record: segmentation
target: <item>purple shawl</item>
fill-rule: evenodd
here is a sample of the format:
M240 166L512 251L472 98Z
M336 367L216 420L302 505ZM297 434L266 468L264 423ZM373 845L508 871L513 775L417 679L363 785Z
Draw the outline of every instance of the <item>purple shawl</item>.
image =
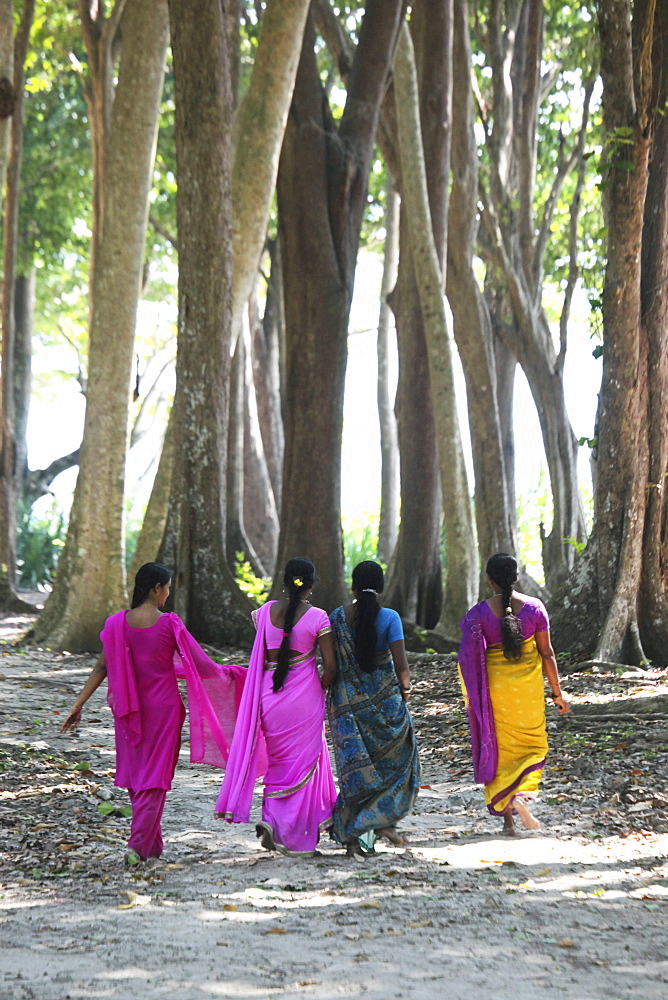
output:
M466 693L467 709L470 724L474 778L477 783L483 784L492 780L497 772L498 754L493 712L490 695L486 663L486 641L482 630L479 604L471 608L459 625L462 631L462 640L459 648L458 661Z
M176 676L185 679L190 719L190 760L224 768L228 758L232 736L246 676L246 668L239 666L218 664L207 656L176 614L170 613L166 615L172 627L175 641L174 664ZM108 618L101 634L108 676L108 702L121 729L132 746L138 746L142 737L140 708L133 662L125 636L126 612L121 611Z
M267 771L267 755L265 742L261 727L261 701L266 651L265 634L265 619L273 602L269 602L251 614L257 631L249 663L246 682L237 720L236 733L224 779L214 811L230 822L248 822L251 808L255 780Z

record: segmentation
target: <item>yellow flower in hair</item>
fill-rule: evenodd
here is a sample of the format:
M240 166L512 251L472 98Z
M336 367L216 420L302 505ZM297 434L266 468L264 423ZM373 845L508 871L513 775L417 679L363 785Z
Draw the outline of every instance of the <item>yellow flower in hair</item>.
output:
M297 577L298 578L293 578L293 583L294 583L296 587L300 588L303 586L303 582L301 578Z

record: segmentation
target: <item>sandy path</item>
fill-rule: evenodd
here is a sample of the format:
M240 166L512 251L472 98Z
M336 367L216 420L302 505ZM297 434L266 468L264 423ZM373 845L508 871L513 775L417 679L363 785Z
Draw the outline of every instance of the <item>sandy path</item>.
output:
M415 711L422 720L426 783L415 813L402 824L411 837L410 849L384 849L361 865L325 841L320 858L299 861L261 852L252 827L229 826L213 818L211 811L219 782L218 772L181 761L165 814L165 860L153 872L125 872L120 862L128 819L99 815L99 802L124 805L124 792L111 788L113 761L111 717L99 692L77 737L58 737L55 726L87 672L90 659L5 652L0 667L0 876L0 997L7 1000L61 1000L96 997L129 1000L271 997L329 1000L340 997L474 1000L618 1000L629 997L664 1000L668 997L668 833L628 828L615 834L609 808L583 784L574 801L542 806L543 831L511 840L499 836L498 824L484 816L479 791L468 782L451 748L461 720L427 675L436 660L415 667L430 688ZM562 774L547 775L545 798L566 785ZM427 743L442 730L442 748Z

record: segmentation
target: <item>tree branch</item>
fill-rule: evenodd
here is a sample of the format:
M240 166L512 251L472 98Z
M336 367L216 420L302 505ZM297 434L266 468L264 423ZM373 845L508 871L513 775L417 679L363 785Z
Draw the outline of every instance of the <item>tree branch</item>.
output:
M156 232L161 236L178 252L178 239L170 230L159 222L152 213L149 213L149 222Z
M48 493L52 482L59 474L79 464L79 448L71 453L56 459L45 469L37 470L29 470L26 474L24 482L23 495L25 500L32 504L42 496Z
M533 264L533 279L534 287L540 287L540 278L545 253L550 234L552 221L558 198L566 178L578 162L580 144L579 139L576 145L566 156L561 149L555 175L547 198L544 205L538 236L536 240Z
M576 185L570 209L569 240L569 269L560 318L560 344L557 359L557 369L560 374L563 372L567 347L567 333L572 300L580 271L577 260L578 238L578 226L580 214L582 191L584 187L586 168L585 144L590 111L590 103L597 75L593 74L585 87L582 121L578 137L577 152L578 171Z
M108 45L110 48L114 45L123 13L126 4L126 0L116 0L113 8L109 16L104 22L102 30L102 41L104 45Z
M329 0L314 0L313 8L315 19L316 27L326 44L342 78L345 80L352 68L354 59L355 47L342 23L332 9Z

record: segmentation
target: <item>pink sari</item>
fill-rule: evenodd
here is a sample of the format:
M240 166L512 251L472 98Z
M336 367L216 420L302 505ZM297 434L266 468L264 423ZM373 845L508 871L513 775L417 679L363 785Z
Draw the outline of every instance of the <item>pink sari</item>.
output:
M249 822L255 778L264 776L264 795L259 832L268 832L276 849L285 854L314 854L321 831L331 826L336 793L324 731L325 700L318 675L316 659L317 637L331 629L326 612L311 607L293 628L290 643L292 649L300 655L291 658L289 671L282 689L275 693L273 689L273 665L267 661L267 649L278 649L283 633L270 622L270 602L252 614L257 630L225 776L215 811L230 822Z

